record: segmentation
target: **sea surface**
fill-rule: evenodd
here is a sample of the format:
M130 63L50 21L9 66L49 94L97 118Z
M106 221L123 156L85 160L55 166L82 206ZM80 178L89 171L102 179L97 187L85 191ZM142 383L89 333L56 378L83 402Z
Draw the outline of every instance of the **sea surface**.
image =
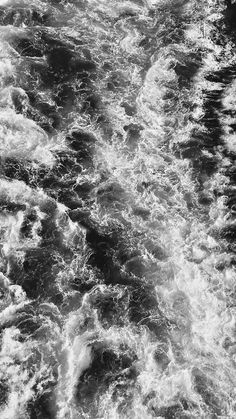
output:
M236 419L236 414L236 54L236 2L218 0L0 0L0 419Z

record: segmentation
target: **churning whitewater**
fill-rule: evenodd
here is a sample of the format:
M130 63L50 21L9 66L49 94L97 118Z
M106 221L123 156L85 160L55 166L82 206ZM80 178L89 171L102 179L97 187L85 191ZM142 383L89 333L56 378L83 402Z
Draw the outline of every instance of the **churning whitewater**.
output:
M228 0L0 0L0 315L0 419L236 419L236 220L236 2Z

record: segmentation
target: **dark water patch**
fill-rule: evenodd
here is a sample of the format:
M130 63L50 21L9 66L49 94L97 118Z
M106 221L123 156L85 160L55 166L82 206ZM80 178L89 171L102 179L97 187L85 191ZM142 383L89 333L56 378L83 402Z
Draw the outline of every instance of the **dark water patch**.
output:
M65 38L63 38L58 30L50 30L50 28L44 29L40 28L40 33L42 44L46 50L50 51L50 49L57 48L67 48L70 50L74 48L73 42L71 42Z
M75 210L79 208L83 205L83 200L89 200L89 194L93 188L93 185L88 182L77 183L77 177L82 172L83 168L90 165L90 161L84 159L83 152L79 153L79 152L61 152L57 154L57 163L52 170L46 172L42 178L43 179L38 179L38 185L42 187L51 197L67 206L71 210ZM74 220L76 216L74 212Z
M138 20L138 29L141 35L143 35L142 39L139 43L139 47L143 48L147 52L149 56L156 53L157 49L167 46L171 44L178 44L184 42L185 30L185 26L187 22L181 14L181 7L179 3L175 9L173 2L172 3L163 5L161 4L154 8L154 7L150 9L149 14L151 18L155 23L150 26L146 23L142 26ZM166 27L168 27L168 31L166 31ZM150 66L150 63L147 64Z
M207 81L214 83L220 83L227 84L232 80L232 76L235 74L235 70L230 67L229 69L225 68L215 72L207 74L205 77ZM217 96L220 97L222 92L222 87L219 91L218 89L214 94L214 90L212 96L215 100L214 101L216 104L216 100ZM204 91L205 95L211 97L211 91L207 92L208 91ZM218 95L217 93L218 91Z
M224 22L226 27L226 31L227 35L235 41L236 41L236 4L231 0L225 0L225 3L226 7L224 13Z
M47 375L42 378L36 379L36 382L32 388L34 394L32 398L28 401L27 406L27 416L31 419L37 418L38 419L53 419L55 416L55 398L54 389L57 383L58 378L57 367L58 369L57 361L53 355L50 360L50 365ZM39 355L43 356L43 352Z
M133 275L139 278L141 278L144 276L146 267L143 261L143 258L139 255L135 255L127 260L124 265L125 268L128 273Z
M233 210L235 210L236 200L236 194L235 194L233 189L231 190L229 190L227 194L227 198L226 205L229 207Z
M67 189L65 189L59 191L57 197L58 201L62 203L67 206L70 210L74 210L81 207L82 205L82 203L77 194L75 191Z
M63 58L67 59L71 59L74 55L73 48L73 44L66 41L61 40L57 33L49 29L35 28L25 30L25 34L18 37L13 37L11 41L12 44L18 53L19 52L22 56L37 57L42 57L47 54L48 61L48 65L53 67L52 59L50 59L51 55L53 59L53 50L61 50L61 66L63 63ZM68 66L70 64L66 61L63 65ZM33 55L35 48L38 54Z
M90 291L97 285L102 282L98 276L95 277L91 275L89 271L88 271L87 275L84 271L84 273L80 275L76 275L70 282L70 284L71 288L75 290L80 292L82 295Z
M122 104L121 102L121 106L125 109L125 111L128 116L134 116L136 114L137 110L137 109L136 105L132 103L132 104L127 102L123 102Z
M94 117L98 113L100 113L100 111L103 111L102 101L98 94L89 92L90 93L86 94L84 101L83 99L83 104L81 108L81 112L86 113ZM106 121L102 120L107 118L105 115L100 115L98 122L102 123ZM83 77L83 81L88 85L88 82L86 77Z
M122 88L124 88L128 86L128 81L125 77L123 73L120 71L114 70L110 72L109 73L107 84L107 88L108 90L113 92L117 91Z
M56 117L55 119L43 115L31 108L32 109L28 109L27 113L27 117L30 119L31 119L37 123L37 125L41 127L47 134L51 135L56 134L56 130L59 126L60 122L60 119Z
M93 144L86 143L86 141L80 140L82 137L76 135L67 137L68 143L72 142L72 147L77 149L77 151L71 150L63 150L55 152L54 154L56 161L52 169L42 167L38 170L32 173L33 182L44 189L52 197L65 205L72 210L81 207L81 199L89 199L89 194L93 188L93 185L88 182L77 183L77 178L84 168L92 168ZM33 185L28 171L28 183Z
M122 210L126 205L126 195L124 190L118 182L111 182L113 183L108 183L99 187L97 190L97 200L100 205L104 208L112 208L113 206L117 209L118 209Z
M54 133L55 129L59 129L62 119L58 107L54 104L50 104L41 98L39 94L34 91L28 91L29 103L26 114L28 118L33 119L40 126L46 131L50 133Z
M115 287L99 288L95 290L91 295L89 299L93 307L97 310L98 314L99 321L102 323L103 327L109 327L115 324L118 326L124 326L126 323L126 318L125 313L128 313L129 293L127 288L119 286L120 287Z
M76 97L77 99L76 91L76 87L70 83L62 83L58 88L54 95L54 100L58 107L62 107L66 110L70 110L76 103Z
M57 223L56 214L50 212L45 218L41 220L41 227L40 232L41 238L41 242L40 244L42 247L51 245L54 247L59 248L63 247L61 233L57 225Z
M32 8L27 8L26 6L22 7L15 5L17 6L11 7L0 7L0 21L2 25L10 25L20 27L23 25L29 26L40 25L44 25L50 22L50 13L46 12L42 12L36 9Z
M203 144L203 140L202 142L201 138L192 138L192 139L187 141L182 144L179 145L179 150L176 150L176 153L178 157L190 159L196 157L198 157L201 153L201 148Z
M235 169L236 158L236 154L235 151L231 150L226 145L220 148L220 152L222 153L223 157L226 157L229 161L228 167L225 171L225 174L228 169L229 176L233 171L233 169Z
M36 94L40 91L44 91L45 90L49 91L50 83L53 88L52 83L48 76L48 66L46 60L42 58L38 58L40 59L25 60L24 73L19 71L18 75L17 80L18 85L24 89L28 94L31 92Z
M230 219L228 215L228 221L233 220L236 215L236 195L234 186L235 184L234 182L231 187L226 188L223 193L226 198L225 199L225 204L228 209L229 209L231 218Z
M118 247L116 255L117 259L121 264L121 265L125 265L128 261L140 256L141 254L139 250L138 251L136 247L130 245L129 241L123 240L123 242L120 241L119 247Z
M16 179L22 181L27 185L29 185L34 178L34 171L30 162L24 161L19 160L15 158L7 157L9 158L6 158L2 159L2 169L3 173L7 178L12 179Z
M48 54L48 60L49 66L54 72L60 72L62 71L68 73L77 74L94 72L96 69L96 65L94 62L77 57L79 56L66 48L61 47L57 47L52 50Z
M80 208L83 200L87 201L94 185L87 182L77 183L77 177L82 171L84 167L89 168L92 164L92 147L86 146L84 150L82 144L80 145L81 151L76 151L68 150L55 153L56 163L52 169L42 165L35 167L31 162L23 161L13 158L7 158L3 160L2 170L5 177L22 181L26 184L33 188L39 187L43 188L48 195L62 203L72 210Z
M93 228L92 230L92 228L88 230L86 235L86 239L88 243L91 247L92 248L96 249L96 247L105 247L108 249L115 249L117 246L119 242L119 236L121 232L119 230L113 229L108 230L106 227L106 231L102 231L98 226L97 229Z
M145 248L159 261L165 261L168 257L169 255L166 249L162 247L154 241L154 243L151 239L147 239L145 242Z
M66 137L67 140L70 148L71 148L75 151L79 152L83 152L87 153L94 145L96 141L96 139L94 135L90 133L85 132L81 130L76 130L78 131L72 131L71 134Z
M37 317L36 311L37 307L35 303L31 303L25 305L17 310L17 314L12 318L7 319L1 327L1 330L12 327L16 327L20 332L18 339L20 342L24 342L24 341L29 339L29 336L34 336L35 337L41 326L42 322L38 316Z
M128 19L134 17L135 17L137 16L137 12L136 12L132 10L127 10L125 11L120 13L120 15L114 20L116 21L121 20L123 21L128 18Z
M28 107L28 99L29 99L27 95L23 90L15 88L14 87L11 91L11 96L13 104L15 108L16 113L26 114Z
M96 139L94 135L90 133L80 130L75 130L77 131L72 131L66 138L69 147L76 152L76 159L82 163L88 162L92 164L94 150L94 146L96 142Z
M185 87L190 87L191 82L193 82L194 77L197 73L201 65L201 51L191 53L186 56L184 54L183 56L176 54L177 61L174 66L174 69L178 77L178 81L180 89L184 88Z
M94 230L95 228L95 224L92 218L89 208L84 207L83 208L81 204L81 208L77 208L73 210L69 211L68 210L68 215L73 222L77 222L78 223L89 231ZM90 241L90 245L91 247L91 243Z
M119 259L119 248L122 248L122 233L123 233L122 229L112 229L106 232L99 231L99 228L95 227L88 227L86 235L86 240L92 252L88 262L92 267L98 268L103 275L105 283L109 285L121 284L128 285L132 280L131 276L122 270Z
M158 345L157 349L156 349L154 354L154 358L160 368L160 365L163 371L167 368L171 361L168 355L168 346L165 344L161 345L163 346Z
M32 231L34 224L37 220L38 219L36 210L35 209L31 209L28 213L25 214L23 222L20 229L20 233L21 237L26 238L31 238L33 237L33 233Z
M224 224L226 225L225 226L221 228L211 230L211 235L217 240L221 240L221 246L222 252L228 253L230 256L230 253L235 254L236 252L236 240L235 242L236 234L236 230L235 217L230 217L230 213L228 216L229 220L229 222ZM226 266L228 262L226 263L220 261L218 266L221 268L218 270L222 270L222 267ZM234 263L232 258L231 261L230 266L234 266Z
M58 220L57 206L57 202L53 200L49 200L41 204L40 208L46 215L41 221L40 233L41 239L40 244L41 248L50 246L50 249L58 251L63 256L67 259L73 252L71 248L67 247L64 243L63 239L64 239L61 226ZM62 224L66 224L67 220L67 216L68 215L64 214L62 219L62 214L60 221ZM72 242L71 245L72 248Z
M33 400L28 403L27 410L28 415L29 419L54 419L55 417L55 412L53 407L55 404L55 398L53 394L53 387L49 388L51 389L45 389L43 393L38 394L35 395L34 400Z
M56 176L60 177L61 179L66 176L71 180L75 176L77 177L81 172L82 171L82 167L79 161L79 157L75 152L68 150L63 150L55 152L56 163L53 169L52 168L52 173Z
M84 226L87 228L86 239L88 245L92 252L88 260L88 265L97 270L101 274L105 284L114 286L118 284L127 286L128 285L133 285L137 282L141 280L125 270L123 266L124 262L128 260L130 252L128 249L128 244L125 244L125 240L122 236L124 233L122 228L114 228L107 232L104 232L95 225L92 227L91 224Z
M219 143L216 138L208 133L201 133L199 132L194 134L192 139L188 141L177 146L175 152L176 156L182 158L191 160L191 165L193 169L193 178L200 193L201 193L202 187L207 177L211 177L218 169L220 163L218 157L216 153L217 149L216 147Z
M41 47L33 40L26 37L27 38L18 38L16 42L15 49L19 52L21 56L32 57L43 57L43 51Z
M141 125L132 123L131 124L125 125L123 128L131 138L134 137L135 137L139 136L140 132L145 128Z
M214 199L214 196L213 196L209 193L205 191L200 191L198 195L198 202L200 205L208 207L209 205L213 203Z
M168 337L168 331L169 327L168 320L164 317L159 308L157 299L155 293L155 288L149 284L141 283L137 286L129 287L130 294L129 309L128 309L130 321L141 326L148 328L159 340L163 342L167 341Z
M76 77L79 78L83 77L84 73L92 73L96 70L96 66L94 62L86 60L79 56L79 54L63 46L64 47L55 47L46 52L47 60L49 67L48 78L56 83L59 82L66 81L72 77Z
M31 102L31 108L28 113L32 119L37 119L37 114L43 115L43 119L47 118L52 120L52 124L42 121L44 128L48 131L50 131L46 124L52 125L56 130L59 126L60 117L71 112L73 107L78 105L79 95L85 94L84 105L80 106L83 112L93 112L97 109L100 102L97 95L93 95L91 82L96 78L96 65L91 56L90 52L79 45L75 45L64 36L64 40L58 33L48 30L42 30L37 28L37 30L27 32L24 37L16 38L11 41L13 46L20 54L29 59L26 61L29 74L28 78L18 75L19 79L18 83L29 94ZM36 102L33 97L36 96L38 91L50 90L50 96L58 107L62 107L64 111L60 116L55 108L38 100Z
M233 244L236 243L236 223L234 224L228 225L223 228L222 228L220 233L221 237L225 239L229 242Z
M150 210L140 207L137 207L133 209L133 211L134 215L138 216L144 220L146 221L149 218L150 214Z
M24 211L26 210L26 206L25 204L21 204L13 202L7 202L3 199L2 201L0 198L0 210L5 213L17 213L19 211Z
M159 339L166 339L168 326L166 321L159 309L154 287L145 283L143 278L145 271L145 266L140 256L129 250L122 243L121 235L102 235L95 230L87 230L86 238L89 245L93 252L88 261L91 266L98 269L102 273L105 284L112 286L122 285L128 287L129 293L129 303L126 309L129 316L130 321L140 325L146 326L150 331L157 335ZM111 298L108 298L107 309L112 302ZM110 305L110 310L115 309L114 305Z
M7 382L3 380L1 380L0 383L0 406L6 405L4 404L7 403L8 398L8 394L9 390Z
M82 375L77 386L76 397L77 401L85 413L94 414L96 415L96 402L103 393L108 390L111 385L115 383L115 387L113 391L113 397L114 399L121 394L124 395L124 389L130 385L134 384L137 374L137 373L133 365L137 357L125 348L122 350L122 346L118 352L108 348L99 343L97 346L94 346L92 355L93 359L90 366Z
M221 165L221 158L218 156L220 151L223 160L225 158L231 163L226 167L223 168L223 173L228 177L229 185L224 189L223 194L225 197L227 206L231 212L231 218L234 214L234 202L233 197L234 193L231 187L235 185L235 154L224 142L224 133L221 120L221 118L227 116L234 117L234 111L230 109L224 109L222 102L225 92L229 85L235 80L236 75L235 66L229 66L206 76L207 80L214 82L221 83L221 88L218 90L213 90L204 93L206 98L204 108L205 110L205 114L202 121L207 130L206 141L202 135L201 146L202 148L211 154L207 158L204 156L205 163L203 168L196 160L193 163L196 176L201 186L201 176L196 175L202 170L204 181L204 173L208 176L213 175L218 170ZM220 236L226 239L230 243L230 248L232 248L232 236L234 239L234 234L231 228L226 227L226 231L221 231ZM235 124L228 124L232 131L235 131ZM222 192L214 191L216 197L222 195Z
M218 111L222 110L222 105L221 101L222 95L222 91L211 91L205 93L205 99L203 108L204 110L204 115L201 120L201 123L206 127L207 133L207 137L208 141L204 144L212 148L217 145L222 144L222 134L223 134L221 125L219 119Z
M44 301L50 301L56 304L60 304L63 300L63 296L55 283L56 276L63 268L63 264L61 265L61 259L54 250L47 248L39 249L31 249L26 252L23 263L17 260L17 258L11 257L9 259L9 278L13 283L21 285L28 297L33 299L38 298Z
M106 284L114 284L127 282L126 281L125 275L122 274L119 266L115 263L113 259L114 252L108 241L103 241L96 243L96 239L95 237L93 243L90 242L90 246L93 251L92 255L89 257L88 264L92 267L96 268L103 274L104 280ZM91 231L89 235L91 238Z
M53 170L42 171L42 176L40 176L38 180L38 184L47 192L47 194L55 199L57 199L58 195L58 189L62 189L73 188L75 182L74 178L70 179L58 176Z
M53 327L57 326L61 327L60 319L57 312L50 307L48 308L44 302L40 305L38 299L18 308L15 316L9 319L6 323L4 321L4 327L11 327L13 326L20 330L20 334L17 338L22 342L24 342L31 338L35 340L41 341L46 338L45 333L49 334L54 332ZM31 354L36 358L34 359L38 359L38 353ZM54 376L56 375L54 372Z
M60 177L62 181L64 177L69 179L67 180L72 180L74 176L79 176L77 175L81 173L82 169L81 165L78 163L76 154L67 150L62 150L55 153L56 161L56 163L51 172L56 176Z
M14 326L18 328L20 330L21 334L21 339L26 339L30 336L32 337L36 335L42 324L42 323L41 319L37 316L36 311L37 306L33 303L31 303L21 309L17 311L17 316L15 320L14 321Z
M220 83L221 87L216 90L207 90L203 92L204 96L203 110L204 114L201 119L201 128L193 130L192 138L188 141L177 146L175 151L177 157L186 158L190 160L193 168L193 176L195 183L197 180L197 187L200 195L202 192L203 185L206 179L214 175L218 170L221 164L221 159L219 155L219 146L223 157L226 157L233 161L234 157L233 153L228 150L224 143L224 133L220 117L226 113L223 107L222 101L225 90L235 77L235 70L232 65L206 75L206 79L214 83ZM211 198L209 201L201 198L199 198L199 203L203 205L207 205L211 203ZM224 173L230 173L231 169L226 169Z
M206 176L210 177L216 172L218 168L219 162L216 156L212 155L208 155L203 153L202 152L198 159L194 159L192 163L195 175L195 179L198 180L199 184L202 185L206 179Z
M86 182L77 183L74 187L74 191L76 192L80 199L85 200L85 201L89 200L90 194L92 191L95 185L92 184L94 183L89 183L88 181Z
M221 271L221 272L225 269L232 267L236 267L236 256L231 254L225 259L227 260L221 260L217 262L215 266L217 270ZM236 299L234 300L235 302L236 300Z
M73 258L73 249L67 247L64 243L62 233L57 218L57 203L52 200L48 200L41 204L40 208L45 214L44 218L40 220L40 225L38 229L38 234L40 234L40 241L38 247L25 250L24 260L22 262L13 256L9 259L9 267L10 271L9 276L13 283L20 284L29 298L47 298L48 300L57 304L63 300L63 296L55 281L57 276ZM32 230L37 219L36 211L32 209L26 212L21 228L20 233L21 238L25 238L32 237ZM64 220L66 223L66 215Z
M16 179L23 182L30 187L35 188L42 185L44 178L48 176L49 170L47 166L42 165L36 168L32 162L32 161L23 160L9 157L2 159L4 163L3 163L2 167L3 175L7 178L11 180Z
M54 83L63 82L67 81L73 77L81 78L85 74L94 73L96 69L96 65L93 61L86 59L83 53L83 49L78 50L78 46L76 50L73 44L59 39L50 35L49 33L43 32L41 36L41 42L43 42L44 48L44 53L46 57L48 66L48 70L47 74L41 75L45 83L47 80Z
M178 402L177 403L170 406L160 408L160 409L154 407L150 409L157 417L161 417L165 419L189 419L191 414L191 408L192 408L191 404L187 401L183 399Z
M200 395L205 404L208 406L209 410L209 414L215 419L222 416L224 413L220 398L218 396L219 392L216 384L201 371L199 369L195 368L193 372L194 380L194 385L196 390Z

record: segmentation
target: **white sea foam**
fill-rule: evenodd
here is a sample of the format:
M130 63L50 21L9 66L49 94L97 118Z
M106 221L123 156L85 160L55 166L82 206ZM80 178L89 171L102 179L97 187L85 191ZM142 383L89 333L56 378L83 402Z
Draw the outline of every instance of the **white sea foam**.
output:
M0 134L1 144L0 150L3 157L12 157L24 159L35 160L50 166L54 163L54 159L49 149L50 146L47 140L46 133L32 121L21 115L16 114L15 112L9 109L8 111L2 111L0 115L1 130Z
M185 127L184 106L182 102L167 115L165 111L166 102L165 94L178 87L175 71L170 69L171 64L176 57L172 49L166 49L159 53L148 72L137 100L139 120L145 127L141 134L137 150L129 154L125 143L115 139L109 144L101 144L101 148L98 152L98 168L105 167L109 169L113 181L123 186L125 204L121 216L141 232L159 243L163 243L170 253L174 276L162 284L157 278L157 297L167 318L177 322L178 327L173 329L169 350L172 360L165 374L161 376L154 360L151 365L145 360L139 378L142 394L154 391L157 399L150 401L150 406L171 406L180 395L194 405L191 417L206 417L203 399L196 391L194 373L195 369L200 369L201 373L210 379L218 386L216 392L221 401L221 406L229 417L233 417L233 400L230 395L235 384L234 361L228 357L222 344L227 336L233 337L234 324L231 310L227 309L225 286L234 271L220 273L215 267L219 254L219 245L208 233L208 227L200 218L191 217L186 209L185 192L189 192L194 200L195 194L188 163L174 160L167 162L161 157L167 135L173 143L190 139L193 126L190 122ZM208 52L204 56L204 66L194 79L195 84L190 92L184 92L199 104L199 115L202 115L202 91L206 88L214 89L222 87L205 81L204 76L209 70L213 71L219 68L218 57L222 52L221 47L214 44L209 37L212 28L206 20L203 30L199 31L197 37L194 31L198 31L198 24L186 31L186 38L197 45L201 43ZM219 200L213 205L210 213L214 224L219 227L225 225L225 212L224 201ZM137 202L152 213L152 221L141 222L132 215L131 208ZM218 172L213 179L205 182L205 188L209 190L225 185L226 178ZM101 207L94 208L93 216L106 223L107 219ZM140 197L137 191L144 180L150 187ZM126 121L121 109L118 115L119 124ZM115 408L110 406L112 412L110 417L120 417ZM215 5L213 3L206 12L210 16ZM140 417L137 409L132 410L133 417ZM166 195L162 189L169 184L169 191ZM111 211L110 217L119 217L116 212ZM176 187L171 177L177 176ZM181 347L181 358L177 355ZM184 51L188 55L188 45ZM143 416L148 417L148 410ZM225 55L231 54L230 49ZM136 394L135 402L139 401Z
M221 13L215 12L216 2L177 2L182 14L190 18L194 9L193 23L188 25L181 45L163 46L152 54L149 68L144 75L141 71L145 56L139 45L141 37L139 31L131 25L128 19L119 23L120 14L129 11L140 15L140 20L150 27L152 22L147 10L157 7L172 8L173 2L147 1L145 7L140 6L140 2L117 2L112 9L110 3L105 0L101 2L90 1L88 7L92 17L82 16L81 25L91 25L91 33L97 33L94 49L101 61L110 56L104 52L107 41L113 42L112 58L117 67L115 74L121 82L117 91L107 91L103 102L113 133L106 136L88 117L75 116L77 123L95 130L98 135L93 171L84 171L78 175L78 184L89 181L95 185L89 198L92 202L90 216L102 228L117 223L127 227L127 237L141 257L133 257L132 261L141 260L143 268L141 279L144 286L150 282L159 308L168 325L168 337L164 339L148 329L143 318L136 324L129 320L128 306L123 316L124 325L110 325L105 327L100 318L98 309L93 307L93 293L99 292L103 298L109 290L108 285L100 285L82 296L78 291L72 292L68 285L77 274L92 274L92 269L84 267L92 252L86 245L85 230L67 219L65 206L58 204L54 219L64 245L76 252L72 263L63 262L66 269L56 274L56 282L65 299L62 330L51 320L61 316L58 309L46 302L41 307L42 313L51 312L51 318L43 321L41 346L42 362L37 364L36 373L30 375L30 358L38 346L38 340L19 341L20 331L14 327L7 328L3 335L2 354L2 379L7 379L11 391L1 413L2 419L17 419L26 415L26 404L33 397L38 378L48 381L47 369L50 356L55 357L59 366L55 397L54 415L59 419L85 417L76 400L76 389L84 373L93 362L93 348L101 344L119 354L121 350L136 354L133 364L138 379L130 384L129 402L122 412L122 397L114 398L116 382L110 384L96 403L97 417L109 419L166 417L165 409L185 402L188 406L188 417L205 419L213 416L204 392L210 395L219 413L217 417L234 419L235 415L235 309L230 305L235 276L234 268L217 269L217 263L230 257L222 249L222 244L211 232L228 225L224 197L216 198L207 213L196 210L197 194L189 160L178 160L172 152L172 146L188 143L204 112L204 90L222 90L222 83L214 83L205 79L206 74L234 61L230 47L224 49L211 39L212 24ZM32 189L20 181L1 180L0 194L7 201L26 205L26 209L13 214L3 213L0 220L2 233L1 244L3 257L7 259L16 252L20 257L27 248L37 247L40 243L40 221L46 217L44 212L51 201L41 189ZM6 88L1 92L0 102L1 108L2 156L29 160L53 166L54 162L50 143L45 132L33 122L14 111L11 96L12 89ZM17 312L29 303L21 287L10 283L3 273L0 279L6 301L0 319L2 323L15 320ZM184 61L188 54L203 49L202 66L193 77L189 87L179 88L175 65ZM26 210L33 207L38 216L31 239L21 239L20 231ZM218 170L211 178L205 178L202 188L212 196L215 189L222 192L228 180L222 171ZM235 140L228 126L235 118L223 117L227 149L234 151ZM225 109L233 110L235 85L230 84L222 102ZM121 102L135 97L136 114L127 115ZM99 93L103 96L109 76L95 82ZM13 71L8 57L0 71L5 78L8 70ZM137 131L131 142L129 129L123 129L130 124L136 125ZM146 314L158 323L160 319L157 310ZM62 32L80 37L75 27ZM155 256L154 250L159 247L163 250L164 258ZM156 38L161 37L162 26L157 26ZM110 25L108 32L103 19ZM219 169L229 162L225 159ZM197 386L197 379L205 384ZM71 21L79 20L77 14ZM196 105L192 113L192 103Z
M31 340L25 343L21 343L19 340L20 331L13 327L5 329L2 340L1 355L1 380L6 381L9 387L8 392L7 401L0 411L1 417L4 419L15 419L24 415L27 415L25 409L27 401L31 399L34 394L33 388L36 384L40 374L44 375L46 371L46 366L44 366L41 372L37 374L31 374L30 368L26 369L26 364L32 355L33 344Z

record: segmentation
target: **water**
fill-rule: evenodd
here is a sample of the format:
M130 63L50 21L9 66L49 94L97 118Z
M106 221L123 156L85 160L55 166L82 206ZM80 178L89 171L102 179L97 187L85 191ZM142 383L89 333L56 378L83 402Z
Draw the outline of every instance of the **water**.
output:
M0 0L0 157L0 237L1 249L0 268L1 324L0 419L139 419L236 418L236 340L235 233L236 193L235 189L236 121L236 55L236 5L233 1L203 0L119 0L29 1Z

